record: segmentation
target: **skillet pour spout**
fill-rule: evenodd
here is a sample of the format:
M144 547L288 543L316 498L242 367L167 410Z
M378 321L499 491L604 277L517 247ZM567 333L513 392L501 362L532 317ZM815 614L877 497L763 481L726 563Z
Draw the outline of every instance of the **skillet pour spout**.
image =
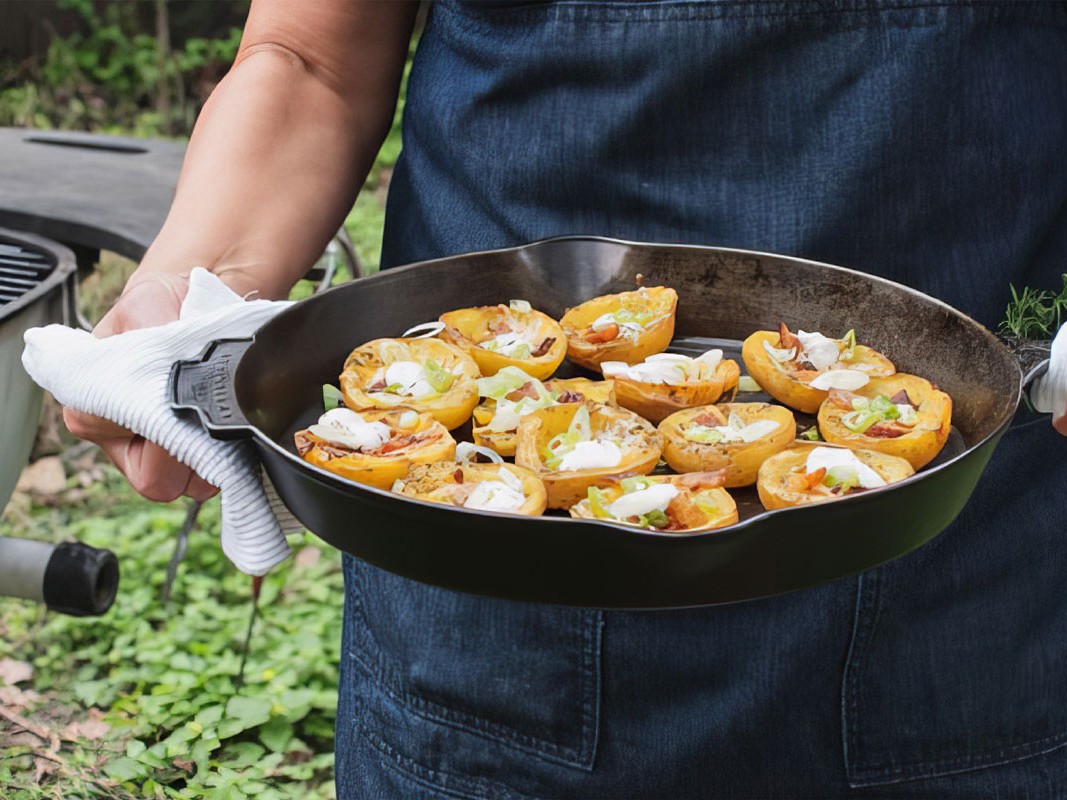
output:
M291 306L261 328L253 340L214 342L199 361L175 364L171 385L174 408L197 414L214 436L250 437L280 497L299 520L328 543L387 570L433 585L502 598L610 608L676 608L742 601L810 587L871 568L917 548L940 533L962 509L1020 401L1024 372L1012 351L980 324L940 301L903 286L855 271L787 256L725 248L638 243L588 236L548 239L513 248L460 255L393 269L328 291ZM775 329L784 317L795 328L843 333L854 328L863 342L888 355L901 371L921 374L953 397L953 432L939 458L912 477L884 489L859 493L833 502L764 512L752 490L734 490L741 521L728 528L689 534L648 531L604 521L554 516L532 517L454 509L347 482L298 458L292 434L317 419L322 410L321 385L336 382L348 352L370 339L398 336L411 326L455 309L522 298L554 318L590 297L633 289L640 275L644 286L672 286L680 296L673 351L691 354L717 346L739 361L740 343L756 329ZM1041 371L1040 358L1025 369L1031 379Z

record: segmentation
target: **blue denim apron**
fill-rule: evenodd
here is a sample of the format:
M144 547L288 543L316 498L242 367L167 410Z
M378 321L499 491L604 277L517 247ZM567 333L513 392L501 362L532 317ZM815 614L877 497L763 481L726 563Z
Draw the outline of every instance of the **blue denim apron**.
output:
M383 262L389 265L565 234L600 234L628 239L724 245L785 253L858 268L914 286L995 327L1009 298L1008 284L1056 287L1067 268L1067 8L1064 3L850 0L838 2L565 2L436 3L420 43L408 90L403 154L391 182ZM668 612L606 612L487 600L415 584L346 558L345 654L337 728L338 784L341 798L456 798L1051 797L1067 793L1067 448L1043 418L1020 414L959 521L929 546L861 576L791 595L731 606Z

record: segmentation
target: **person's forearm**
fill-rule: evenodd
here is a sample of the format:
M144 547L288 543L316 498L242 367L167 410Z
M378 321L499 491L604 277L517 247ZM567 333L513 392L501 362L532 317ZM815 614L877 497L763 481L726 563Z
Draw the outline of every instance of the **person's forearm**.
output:
M408 3L357 3L346 0L323 13L334 18L306 19L317 14L316 3L306 4L302 20L284 16L274 3L254 3L235 65L209 99L194 129L170 214L131 282L161 271L185 274L195 265L209 267L240 293L258 291L263 297L281 297L306 272L346 216L390 125L415 10ZM329 27L330 42L322 42L322 30Z

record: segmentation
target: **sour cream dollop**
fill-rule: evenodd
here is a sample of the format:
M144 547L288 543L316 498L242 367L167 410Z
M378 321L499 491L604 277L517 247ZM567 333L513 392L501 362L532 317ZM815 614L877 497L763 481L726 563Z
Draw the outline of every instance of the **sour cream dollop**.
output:
M318 423L310 426L309 432L322 439L358 451L370 451L378 449L390 439L390 428L380 421L368 422L357 413L347 408L337 408L326 412L319 419Z
M617 519L626 519L633 516L642 516L653 511L664 511L672 500L679 494L678 488L668 483L657 483L647 488L628 493L623 495L607 506L606 510Z
M622 461L622 452L619 447L612 442L604 441L580 441L575 444L573 449L562 456L558 470L565 471L584 469L591 469L617 466Z
M385 369L384 379L387 386L397 385L396 394L421 399L437 393L428 380L428 376L423 366L417 362L409 361L395 361Z
M862 488L875 488L887 485L886 481L873 469L859 460L857 456L850 450L844 448L814 447L808 455L806 463L806 470L808 474L815 472L824 467L828 473L832 470L841 478L854 476Z

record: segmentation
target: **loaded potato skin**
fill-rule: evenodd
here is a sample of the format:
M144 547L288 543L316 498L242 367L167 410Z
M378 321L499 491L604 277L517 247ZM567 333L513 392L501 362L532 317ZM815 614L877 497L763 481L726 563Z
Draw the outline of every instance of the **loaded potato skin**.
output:
M657 466L662 448L662 438L650 423L627 410L600 404L571 403L553 406L536 411L522 418L518 428L515 463L531 470L543 481L547 491L549 508L567 509L585 497L588 486L600 480L647 474Z
M658 429L663 437L663 458L674 471L683 473L725 469L724 485L728 488L748 486L756 482L760 466L768 458L792 444L796 436L796 422L791 410L778 405L758 403L727 403L684 410L671 415L661 422Z
M653 423L658 423L679 410L714 403L736 390L741 370L735 360L722 358L722 350L713 350L695 359L668 353L654 354L639 364L627 366L622 362L602 362L601 366L604 376L615 381L619 405L631 410Z
M804 359L800 341L783 323L778 331L755 331L742 344L742 359L748 372L759 385L776 400L798 411L815 415L829 390L814 387L810 384L828 371L853 371L872 377L891 375L896 371L892 362L874 349L847 339L827 340L838 345L837 363L820 369ZM796 358L785 358L790 353L796 354Z
M339 381L345 404L353 410L374 409L388 410L403 407L429 413L450 430L460 426L469 419L478 400L476 381L480 374L478 366L472 358L454 345L434 338L375 339L354 349L347 358Z
M897 482L913 475L915 470L906 459L870 450L851 450L847 448L827 448L821 444L798 444L783 450L768 458L759 468L757 480L758 495L765 509L772 510L817 502L823 502L878 487L861 485L857 469L853 468L843 474L835 474L836 467L822 467L809 472L813 451L838 450L842 456L848 454L858 463L859 469L871 470L876 478L871 483L886 485Z
M440 335L441 339L455 345L472 357L477 364L483 376L492 376L507 366L518 367L531 376L540 380L548 378L564 359L567 351L567 341L562 328L556 320L520 301L513 301L511 305L482 306L456 310L443 314L439 319L445 326Z
M559 322L567 338L567 356L572 362L594 370L602 361L622 361L633 365L649 356L664 351L673 339L678 296L674 289L667 287L652 287L596 297L568 310Z
M832 391L820 407L818 415L819 428L826 441L851 447L877 451L906 459L917 471L928 463L943 449L951 430L952 401L950 396L920 377L904 373L897 373L891 376L871 379L869 383L854 392Z
M530 516L539 516L546 510L547 496L543 483L530 470L511 464L456 463L449 460L434 463L414 465L405 476L392 484L392 492L405 496L461 508L486 510ZM491 486L497 493L479 491Z
M739 521L736 502L722 486L723 470L680 475L664 475L608 480L587 488L587 496L569 509L571 517L617 522L650 530L674 533L691 533L729 526Z
M450 460L455 456L456 442L445 427L428 413L420 413L407 409L391 411L372 410L359 413L346 409L337 409L323 415L318 424L297 432L294 436L297 453L307 462L352 481L381 489L388 489L415 464ZM329 425L331 419L343 418L339 425Z

